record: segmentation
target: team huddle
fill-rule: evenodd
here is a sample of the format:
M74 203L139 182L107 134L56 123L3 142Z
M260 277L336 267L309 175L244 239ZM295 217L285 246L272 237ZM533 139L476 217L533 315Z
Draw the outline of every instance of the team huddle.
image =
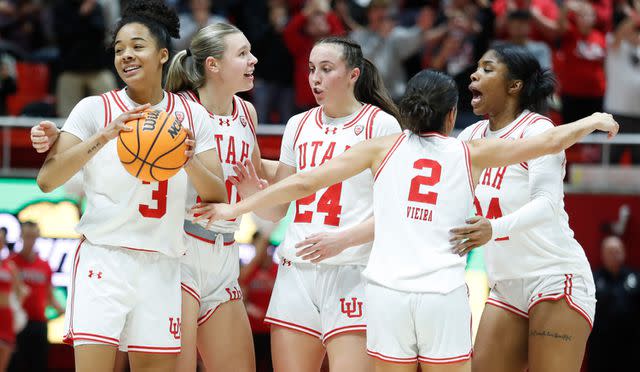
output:
M234 238L243 214L250 212L272 221L281 220L294 200L295 215L278 250L279 269L265 321L270 324L273 364L276 371L319 371L326 353L331 371L416 371L418 363L423 371L579 371L595 310L595 290L585 253L573 237L563 203L564 150L596 129L615 135L619 127L610 115L599 113L558 127L538 112L554 88L553 79L528 52L513 46L499 46L485 53L471 77L474 113L488 118L468 127L456 138L449 137L457 117L458 90L451 77L433 70L414 75L397 107L390 98L374 65L363 57L359 44L337 36L317 41L309 57L309 84L318 106L289 119L283 136L279 162L262 159L256 136L258 118L252 105L235 94L251 90L257 61L244 34L232 25L220 23L201 28L187 48L169 59L171 40L179 34L178 16L161 1L131 1L113 35L114 65L126 88L83 99L72 111L60 132L48 121L32 128L32 143L39 152L50 150L37 178L44 192L52 191L81 170L88 205L77 228L83 237L75 253L65 321L65 341L75 347L75 360L78 371L113 370L116 349L128 352L132 370L195 371L198 353L210 371L255 371L252 337L238 282L239 254ZM118 156L115 138L149 109L166 111L190 129L184 167L165 182L144 182L126 172ZM467 252L484 244L491 290L474 345L471 336L471 314L464 274Z

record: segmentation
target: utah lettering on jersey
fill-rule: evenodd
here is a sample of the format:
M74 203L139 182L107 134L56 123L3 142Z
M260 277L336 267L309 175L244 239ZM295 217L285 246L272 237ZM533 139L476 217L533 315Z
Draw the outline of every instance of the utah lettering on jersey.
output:
M313 168L321 165L325 162L342 153L350 148L348 144L341 152L335 153L336 147L336 142L332 141L313 141L311 142L303 142L298 145L298 166L301 171L308 166Z
M250 152L250 144L243 140L236 141L236 137L228 135L216 134L215 138L217 146L217 151L221 162L227 164L234 165L238 162L242 163L245 160L249 158ZM222 148L227 149L224 152L227 156L223 156Z
M501 167L499 168L486 168L482 173L480 179L480 185L491 187L500 190L505 173L506 173L507 167Z

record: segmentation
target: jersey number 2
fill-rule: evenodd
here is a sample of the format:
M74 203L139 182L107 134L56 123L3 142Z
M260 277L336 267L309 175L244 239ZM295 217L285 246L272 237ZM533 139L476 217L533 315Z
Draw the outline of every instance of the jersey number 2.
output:
M163 217L166 213L167 201L168 181L167 180L159 182L156 190L152 191L152 200L156 201L157 205L156 208L152 208L145 204L139 204L139 211L142 216L149 218L159 218ZM143 184L150 184L149 182L143 181Z
M412 178L409 193L408 200L410 201L435 205L439 194L435 192L427 192L425 193L421 192L421 186L434 186L439 182L440 182L442 170L441 166L437 161L429 159L419 159L414 162L413 167L415 169L422 170L420 169L430 168L431 172L430 176L419 175Z

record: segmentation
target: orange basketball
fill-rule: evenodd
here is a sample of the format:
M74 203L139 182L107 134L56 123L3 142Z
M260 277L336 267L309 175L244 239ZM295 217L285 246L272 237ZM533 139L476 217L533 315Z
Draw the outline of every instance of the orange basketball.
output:
M130 121L124 124L133 128L133 131L119 133L117 144L118 155L123 166L133 176L148 182L155 182L167 180L178 172L187 161L187 156L185 155L187 134L175 116L161 110L146 110L144 118Z

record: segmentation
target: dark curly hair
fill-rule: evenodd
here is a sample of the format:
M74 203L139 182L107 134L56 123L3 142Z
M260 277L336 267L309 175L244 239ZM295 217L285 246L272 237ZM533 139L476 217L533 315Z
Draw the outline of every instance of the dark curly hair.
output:
M542 68L534 55L525 48L520 46L508 44L501 44L491 48L496 54L499 60L507 66L508 72L508 78L512 80L520 80L524 83L519 98L519 106L520 110L527 109L534 112L545 112L547 99L555 90L556 84L556 79L553 73L548 69Z
M180 34L180 24L178 16L176 12L161 0L135 0L129 2L123 13L122 17L116 24L112 34L112 47L117 34L123 26L132 23L139 23L145 25L156 40L159 48L167 48L171 53L171 38L179 38Z
M423 70L411 78L408 83L406 91L399 104L399 109L401 118L400 123L403 128L407 129L416 134L427 132L438 132L444 134L444 127L446 115L457 105L458 97L458 90L455 81L449 76L441 72L433 70Z

